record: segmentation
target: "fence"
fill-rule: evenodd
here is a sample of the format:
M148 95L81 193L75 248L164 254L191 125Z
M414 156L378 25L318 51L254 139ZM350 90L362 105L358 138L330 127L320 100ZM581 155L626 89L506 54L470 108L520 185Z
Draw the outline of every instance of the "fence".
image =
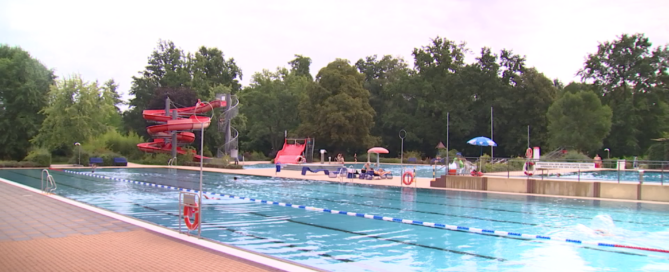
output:
M634 183L657 183L663 185L665 181L669 182L669 161L634 160L614 159L604 159L600 160L588 159L569 159L527 160L523 158L496 158L492 159L488 157L466 157L468 168L463 175L468 175L473 171L479 171L488 176L514 178L553 179L571 180L578 181L584 180L593 181L608 181ZM432 161L442 165L448 165L454 162L454 157L448 161Z

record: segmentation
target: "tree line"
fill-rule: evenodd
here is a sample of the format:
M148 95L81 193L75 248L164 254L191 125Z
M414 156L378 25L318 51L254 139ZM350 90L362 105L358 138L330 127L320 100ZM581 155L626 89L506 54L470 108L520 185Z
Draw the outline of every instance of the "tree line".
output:
M611 41L603 42L587 56L583 68L575 72L582 80L566 83L546 77L538 68L526 66L526 58L508 49L496 51L486 47L480 49L472 63L465 62L465 55L472 51L465 45L439 36L426 45L414 48L411 62L397 57L372 55L355 61L336 59L321 69L312 78L310 57L298 55L284 67L254 73L248 86L241 86L242 71L233 58L226 58L222 50L203 46L193 53L183 51L170 41L160 40L148 59L145 69L131 79L129 110L120 111L121 100L114 80L88 82L77 75L60 79L48 68L20 47L0 46L0 132L0 159L20 160L27 155L31 147L45 147L55 154L70 155L73 142L84 142L112 130L124 133L135 133L146 140L151 139L145 129L150 124L141 117L144 109L163 109L166 95L177 107L192 106L198 100L211 101L219 94L231 93L239 97L241 114L233 120L233 126L240 130L241 151L260 151L269 156L282 148L284 136L316 138L317 149L327 149L330 153L363 154L370 146L385 146L395 155L400 152L399 130L405 130L404 148L431 157L436 155L438 143L448 141L449 147L473 156L479 155L479 148L465 144L468 139L479 136L490 137L493 121L496 157L523 155L528 145L528 126L531 146L541 146L544 152L559 148L572 149L591 155L604 153L603 148L608 148L614 157L632 156L649 154L656 159L667 159L665 143L653 140L667 137L669 62L669 50L666 45L654 47L644 34L624 34ZM223 135L213 127L205 132L205 154L214 154L223 143ZM214 121L221 117L221 109L214 111Z

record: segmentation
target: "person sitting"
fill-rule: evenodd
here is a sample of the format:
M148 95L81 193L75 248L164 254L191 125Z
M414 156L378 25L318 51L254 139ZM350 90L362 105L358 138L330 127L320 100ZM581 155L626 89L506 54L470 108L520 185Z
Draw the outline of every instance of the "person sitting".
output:
M345 163L343 155L341 153L339 155L338 153L336 160L337 160L337 164L338 163L344 164Z
M457 169L457 173L460 175L464 174L465 170L465 164L464 159L461 153L457 152L459 153L456 153L456 157L454 160L455 164L456 162Z
M366 173L367 171L372 172L373 172L373 168L370 167L370 163L368 161L367 164L366 162L360 172L362 173Z
M306 162L306 158L301 155L299 155L297 159L297 163L300 164L304 163Z

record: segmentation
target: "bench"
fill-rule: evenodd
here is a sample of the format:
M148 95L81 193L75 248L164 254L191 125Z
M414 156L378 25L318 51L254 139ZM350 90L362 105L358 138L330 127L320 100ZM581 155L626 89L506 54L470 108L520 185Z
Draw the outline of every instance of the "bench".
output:
M103 159L99 157L93 157L89 158L89 165L93 165L94 164L98 166L102 166L103 164Z
M408 159L408 163L416 163L417 161L418 160L414 157L412 157Z
M122 157L117 157L113 158L113 165L116 166L127 166L127 162L126 158Z

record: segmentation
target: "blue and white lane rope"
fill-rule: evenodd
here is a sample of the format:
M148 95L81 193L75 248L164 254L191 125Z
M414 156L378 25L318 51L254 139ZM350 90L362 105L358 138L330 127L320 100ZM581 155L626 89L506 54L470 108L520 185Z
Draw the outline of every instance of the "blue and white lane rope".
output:
M334 210L287 203L277 202L217 193L203 191L202 195L213 195L233 199L246 200L251 202L282 206L314 211L352 216L370 219L409 224L458 231L466 231L470 232L501 236L508 236L529 239L546 240L570 243L605 247L624 248L656 252L669 253L669 250L631 246L625 245L589 241L585 241L529 234L524 234L504 231L480 229L481 228L466 227L437 223L419 221L367 214ZM199 191L171 186L111 177L84 172L80 172L68 170L64 170L64 172L74 174L89 176L97 178L113 180L154 187L189 192L199 193Z

